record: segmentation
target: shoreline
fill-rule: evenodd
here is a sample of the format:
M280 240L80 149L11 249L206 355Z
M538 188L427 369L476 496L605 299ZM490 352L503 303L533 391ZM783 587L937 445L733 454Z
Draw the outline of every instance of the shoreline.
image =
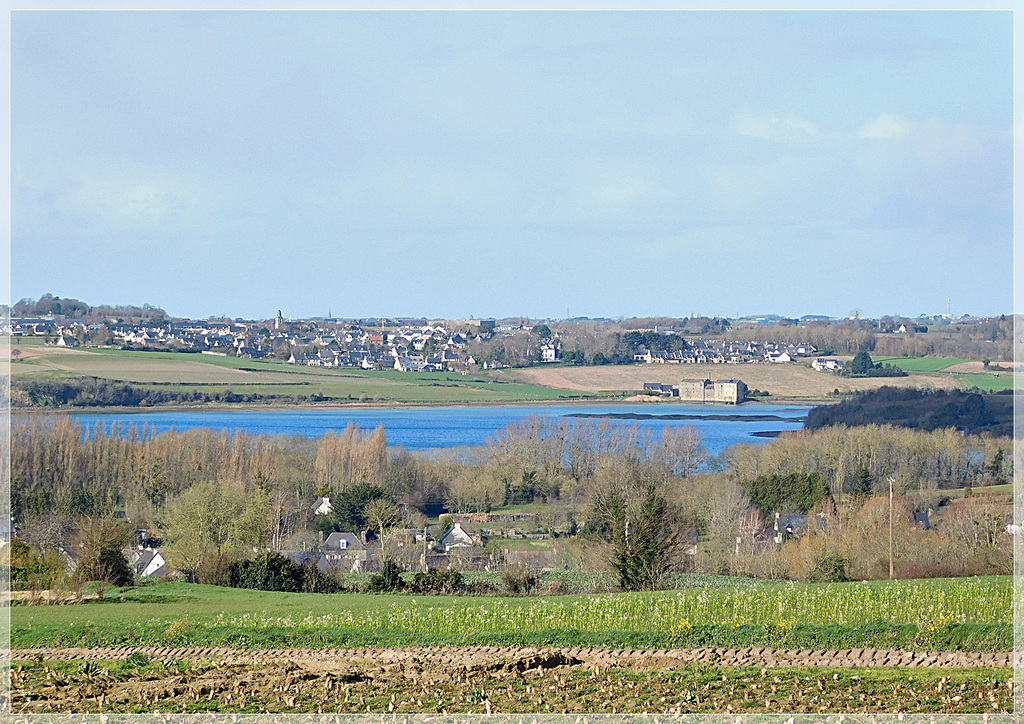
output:
M294 410L355 410L436 408L546 406L580 406L600 404L652 404L685 407L699 406L717 409L736 409L735 405L707 403L685 403L662 400L639 400L628 398L593 398L565 400L458 402L334 402L294 404L272 403L208 403L197 405L170 404L141 407L108 406L82 407L9 407L11 414L124 414L162 412L210 412L259 411L276 412ZM808 398L745 401L742 406L783 405L813 406L833 402Z

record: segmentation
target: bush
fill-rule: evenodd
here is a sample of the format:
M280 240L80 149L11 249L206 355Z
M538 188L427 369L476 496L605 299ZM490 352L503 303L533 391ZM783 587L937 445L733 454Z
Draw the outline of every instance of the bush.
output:
M826 554L819 557L815 560L814 567L814 580L818 582L846 582L851 580L847 574L847 568L849 561L844 557L837 555L830 555Z
M450 594L466 590L467 586L465 579L459 571L435 569L427 572L419 572L415 574L410 590L415 593L427 593Z
M226 568L227 586L269 591L330 593L337 592L340 588L338 580L331 576L320 571L312 560L301 567L276 552L266 552L252 559L237 561Z
M106 548L99 551L96 557L83 563L79 568L80 581L100 581L117 586L124 586L131 585L133 581L133 576L127 562L119 548Z
M314 562L309 562L300 567L301 575L301 580L300 591L308 593L334 593L341 591L341 586L337 578L321 571Z
M527 594L536 591L539 581L538 575L524 568L514 568L502 571L501 576L502 585L506 593L510 595L518 595Z
M297 592L302 586L302 573L299 567L276 552L266 552L252 559L233 562L228 568L229 583L231 587L270 591Z
M384 561L379 573L374 574L370 579L367 585L366 592L399 592L405 590L406 586L405 582L402 576L403 570L395 561L388 559Z
M48 551L40 555L20 539L14 538L9 546L6 558L0 565L0 575L9 575L12 590L50 590L66 576L62 561L54 551Z

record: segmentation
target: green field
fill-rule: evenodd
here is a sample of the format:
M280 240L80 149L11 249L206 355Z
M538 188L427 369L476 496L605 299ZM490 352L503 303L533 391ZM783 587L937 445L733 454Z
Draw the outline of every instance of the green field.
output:
M976 387L984 391L999 391L1013 388L1021 389L1022 385L1016 381L1012 372L1003 372L1001 373L952 373L953 378L966 389L970 389Z
M225 356L107 349L67 350L25 344L24 355L10 363L14 379L64 379L77 376L90 376L131 383L140 387L181 392L221 393L230 390L236 394L287 397L308 397L312 395L343 402L364 401L410 403L500 403L569 400L588 396L579 392L534 385L507 382L481 373L470 374L401 372L392 370L370 371L356 369L312 368Z
M891 364L913 375L952 377L964 390L976 387L984 391L998 391L1021 386L1016 384L1012 371L992 372L944 372L948 368L970 360L954 358L933 358L879 357L872 360L877 363Z
M888 644L932 649L1008 650L1011 645L1011 577L963 579L859 582L840 584L757 583L647 593L533 597L275 593L170 582L129 589L106 597L105 601L65 606L16 606L11 609L11 647L46 646L185 645L252 647L307 647L443 645L550 645L660 648L675 645L774 645L838 647Z
M969 361L965 359L924 357L918 358L896 357L878 357L873 359L873 362L891 364L909 373L935 372L957 364Z

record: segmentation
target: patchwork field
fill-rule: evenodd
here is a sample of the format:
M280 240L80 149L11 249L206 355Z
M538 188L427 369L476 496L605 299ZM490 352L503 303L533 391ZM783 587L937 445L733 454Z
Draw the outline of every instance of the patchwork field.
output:
M77 376L91 376L170 391L194 391L213 393L229 390L239 395L250 394L305 397L317 395L335 400L409 403L514 402L577 399L581 393L530 384L520 384L479 374L424 373L300 367L279 363L209 355L91 349L85 350L26 345L18 347L20 354L10 362L14 379L59 379Z
M641 389L645 382L677 383L684 378L706 378L739 377L752 389L768 390L771 401L825 400L836 389L845 392L874 389L884 385L944 389L978 387L984 390L1007 389L1013 385L1012 371L984 371L981 362L939 358L879 358L911 373L903 378L843 378L798 364L686 365L641 365L578 367L550 366L463 375L452 373L412 373L300 367L280 363L208 355L93 349L83 350L17 343L18 356L10 361L14 379L58 379L76 376L92 376L166 391L215 393L230 390L236 394L287 397L319 396L338 401L413 403L492 403L570 400L586 396L614 395Z
M1000 369L984 369L984 362L979 360L973 361L954 358L905 358L901 357L891 358L879 357L873 361L892 364L911 374L916 379L927 377L934 380L943 379L951 380L962 389L978 388L985 391L995 391L1013 388L1016 384L1014 376L1015 363L1006 362L996 363Z
M705 581L706 586L644 594L525 597L270 593L171 582L109 592L101 602L59 606L12 607L13 712L502 712L793 712L806 711L1005 712L1011 710L1011 578L994 578L830 584Z

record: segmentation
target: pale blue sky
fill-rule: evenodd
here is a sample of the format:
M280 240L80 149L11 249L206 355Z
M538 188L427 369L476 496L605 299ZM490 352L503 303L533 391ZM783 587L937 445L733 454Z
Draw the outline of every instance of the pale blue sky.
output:
M97 303L152 303L175 315L268 317L280 309L289 315L469 317L523 315L532 317L721 314L915 314L944 312L948 296L956 313L996 314L1012 310L1012 15L1007 12L15 12L12 17L12 300L49 292Z

